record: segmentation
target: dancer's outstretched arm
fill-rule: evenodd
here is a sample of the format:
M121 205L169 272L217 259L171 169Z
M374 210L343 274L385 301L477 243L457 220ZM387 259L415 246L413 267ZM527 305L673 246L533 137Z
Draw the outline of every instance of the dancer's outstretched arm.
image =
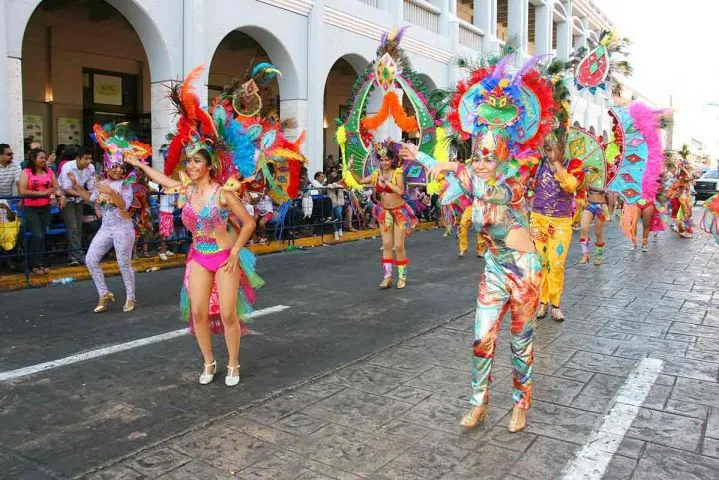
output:
M125 158L125 162L139 169L148 176L149 179L166 188L174 188L179 187L183 184L178 180L176 180L166 175L162 172L143 163L138 158L127 155Z

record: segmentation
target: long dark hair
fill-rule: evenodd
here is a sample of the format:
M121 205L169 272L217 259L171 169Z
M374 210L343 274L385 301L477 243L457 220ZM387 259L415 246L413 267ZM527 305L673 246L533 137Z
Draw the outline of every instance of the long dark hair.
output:
M28 167L34 174L37 169L37 158L41 152L46 155L45 150L38 148L33 149L29 152L28 161ZM47 173L47 166L41 169Z

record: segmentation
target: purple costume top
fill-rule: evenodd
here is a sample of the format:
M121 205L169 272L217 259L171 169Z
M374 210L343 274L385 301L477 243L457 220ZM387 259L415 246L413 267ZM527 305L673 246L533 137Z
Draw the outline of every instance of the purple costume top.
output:
M560 182L555 176L555 172L551 168L545 156L540 163L536 176L536 182L532 206L532 211L546 216L557 218L568 217L573 216L575 202L574 201L574 193L568 193L561 187Z

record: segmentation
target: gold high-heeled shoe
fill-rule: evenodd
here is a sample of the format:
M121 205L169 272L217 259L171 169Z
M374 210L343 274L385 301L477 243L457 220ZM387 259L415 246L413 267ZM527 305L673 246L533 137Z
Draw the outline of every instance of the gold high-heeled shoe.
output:
M123 312L131 312L135 310L136 304L136 300L134 299L127 299L123 307Z
M388 277L389 278L384 278L380 284L378 286L379 289L387 289L391 287L392 285L392 278Z
M115 299L114 295L110 291L108 293L100 297L97 305L92 312L99 313L103 312L107 310L110 303L114 303Z
M488 412L488 405L483 405L478 407L474 406L463 418L461 422L461 426L468 429L474 428L482 424L486 419ZM480 413L474 418L473 418L472 414L476 409L481 409Z
M397 281L397 289L404 289L406 286L407 281L405 280L407 279L399 277Z
M524 429L526 425L526 409L515 407L513 407L512 417L509 423L508 428L509 432L514 433L518 432Z

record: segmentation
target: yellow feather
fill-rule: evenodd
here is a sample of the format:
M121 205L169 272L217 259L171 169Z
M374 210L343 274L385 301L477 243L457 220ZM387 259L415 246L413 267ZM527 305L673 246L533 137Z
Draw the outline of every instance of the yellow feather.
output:
M346 129L344 125L340 125L337 130L335 136L335 138L338 144L342 147L346 142L347 137L346 134Z
M436 143L433 152L432 156L440 163L449 161L449 151L447 141L447 137L445 129L439 126L436 130Z
M440 183L435 180L433 180L428 183L427 182L426 191L428 195L432 195L439 194L441 189Z

